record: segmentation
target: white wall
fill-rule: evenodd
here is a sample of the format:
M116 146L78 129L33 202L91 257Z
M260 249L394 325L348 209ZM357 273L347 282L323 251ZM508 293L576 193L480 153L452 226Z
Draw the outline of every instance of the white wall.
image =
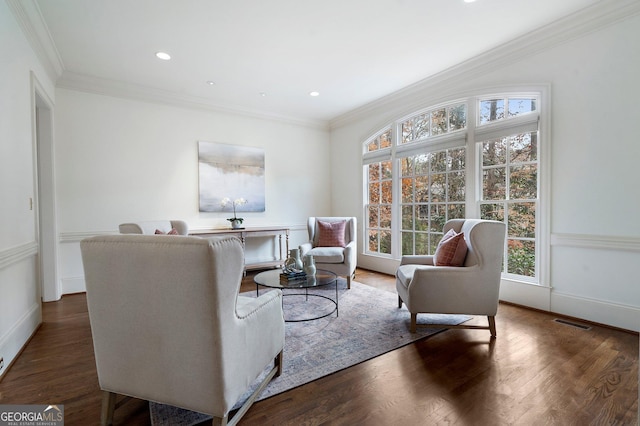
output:
M32 76L40 82L41 88L52 98L53 84L38 60L5 2L0 2L0 55L2 62L0 69L0 358L4 359L4 369L0 372L1 376L41 321L40 288L36 273L36 264L38 248L35 221L35 211L30 209L30 200L35 195L34 144L32 133L32 115L33 101Z
M639 90L640 50L634 47L640 44L640 17L636 15L566 41L557 40L548 48L523 47L528 54L523 54L516 48L504 48L512 52L501 56L488 54L396 95L379 101L334 121L332 132L333 192L334 213L356 215L362 224L362 192L361 143L375 131L406 113L472 92L487 93L509 86L550 85L551 103L550 144L550 247L550 288L534 287L505 282L501 294L502 299L637 331L640 327L640 279L637 273L640 249L640 222L637 217L640 206L640 190L637 184L637 166L640 153L636 125L640 116ZM398 262L361 254L358 265L393 273Z
M198 140L263 148L265 152L266 206L264 213L242 213L246 226L286 225L292 227L290 247L295 247L306 240L306 218L310 215L329 214L331 209L330 191L329 130L275 121L194 109L190 109L62 89L56 89L56 144L58 227L61 237L60 256L62 288L64 293L84 291L83 275L78 245L81 239L90 235L117 232L118 223L148 219L182 219L187 221L191 229L218 227L229 227L229 213L200 213L198 206ZM273 242L248 240L247 258L251 260L266 260L272 255Z

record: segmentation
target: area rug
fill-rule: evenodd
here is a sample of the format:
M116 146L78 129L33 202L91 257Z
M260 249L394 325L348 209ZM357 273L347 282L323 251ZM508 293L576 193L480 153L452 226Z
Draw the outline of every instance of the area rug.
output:
M410 313L405 308L397 309L397 294L354 282L349 290L344 289L346 281L340 280L338 317L335 313L327 317L309 322L287 322L285 328L285 344L283 358L283 374L270 382L257 400L261 400L302 385L383 354L446 329L446 325L456 325L469 320L470 316L456 315L425 314L418 316L418 324L443 324L443 329L421 328L414 334L409 332ZM162 404L150 402L151 423L155 426L183 426L194 425L212 418L207 415ZM308 311L319 312L326 308L328 313L334 307L325 298L310 297L306 301L304 296L286 296L284 300L285 317L290 318ZM318 290L320 294L335 298L335 290ZM236 407L240 407L255 387L242 397ZM256 380L256 386L267 371ZM254 292L243 295L255 296Z

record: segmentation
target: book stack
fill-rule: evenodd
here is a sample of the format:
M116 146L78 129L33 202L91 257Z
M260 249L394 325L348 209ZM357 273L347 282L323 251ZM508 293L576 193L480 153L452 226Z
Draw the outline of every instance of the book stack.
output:
M306 273L302 271L300 272L292 272L284 273L284 272L280 274L280 280L284 282L288 282L297 280L301 280L306 279Z

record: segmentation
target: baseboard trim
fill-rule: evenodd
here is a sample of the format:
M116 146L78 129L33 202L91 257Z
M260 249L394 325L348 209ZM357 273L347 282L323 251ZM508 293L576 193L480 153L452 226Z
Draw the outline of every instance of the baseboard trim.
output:
M551 294L551 288L544 286L506 279L502 279L499 296L500 300L511 303L525 306L544 311L550 311L551 306L550 302Z
M77 293L81 293L86 291L86 286L84 276L79 276L75 277L66 277L61 280L62 293L63 295Z
M551 311L560 314L589 321L600 324L604 324L619 328L636 332L640 332L640 309L635 307L604 301L591 299L563 293L553 292L551 296Z
M23 315L0 339L0 355L4 358L5 366L0 373L0 381L13 363L35 333L42 322L42 312L40 303L34 303Z

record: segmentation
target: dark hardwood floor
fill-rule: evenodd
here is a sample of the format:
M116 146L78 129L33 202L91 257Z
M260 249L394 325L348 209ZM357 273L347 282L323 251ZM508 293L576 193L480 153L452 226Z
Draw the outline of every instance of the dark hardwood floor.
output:
M240 424L245 425L604 425L638 425L638 334L590 324L590 331L553 321L559 316L502 303L496 318L498 337L492 341L486 330L449 330L300 387L254 404ZM0 404L64 404L66 425L90 425L99 423L101 393L98 387L85 295L65 295L60 301L43 304L43 324L0 382ZM135 399L119 400L114 423L121 425L150 425L147 402ZM356 281L394 292L393 277L358 269ZM254 290L250 273L243 281L242 291Z

